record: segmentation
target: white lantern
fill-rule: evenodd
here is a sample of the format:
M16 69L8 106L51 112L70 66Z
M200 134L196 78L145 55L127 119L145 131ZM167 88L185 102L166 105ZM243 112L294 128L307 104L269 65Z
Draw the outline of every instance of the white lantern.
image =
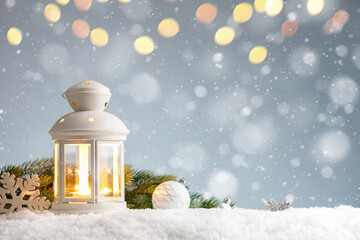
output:
M54 159L55 163L54 176L54 202L52 205L52 211L59 213L76 213L99 212L109 210L113 211L126 208L126 203L124 197L124 142L129 132L127 128L119 118L109 113L103 112L108 103L111 96L110 90L105 86L94 81L83 81L69 88L62 96L68 100L70 105L75 111L62 117L57 121L49 132L55 142Z

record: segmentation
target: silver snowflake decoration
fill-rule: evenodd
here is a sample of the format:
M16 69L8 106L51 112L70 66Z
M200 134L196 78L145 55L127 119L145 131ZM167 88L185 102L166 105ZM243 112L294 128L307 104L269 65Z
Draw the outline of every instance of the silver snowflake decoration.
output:
M291 207L292 207L292 202L289 200L285 198L283 199L281 203L278 204L274 199L270 198L267 200L265 200L263 199L265 209L269 211L280 211L285 210Z
M26 180L19 178L15 180L15 175L11 175L7 172L3 172L0 179L0 183L3 185L0 188L0 214L5 213L7 214L15 211L19 211L26 208L32 211L43 211L49 209L51 203L44 197L40 197L40 192L36 188L40 185L38 181L39 180L38 175L34 174L31 176L27 176Z

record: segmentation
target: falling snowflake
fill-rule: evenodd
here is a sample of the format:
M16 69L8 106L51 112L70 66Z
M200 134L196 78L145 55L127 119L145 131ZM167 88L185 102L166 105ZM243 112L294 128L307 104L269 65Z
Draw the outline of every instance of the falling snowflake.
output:
M4 213L8 214L13 212L22 210L23 208L27 208L32 211L43 211L49 209L51 203L44 197L39 197L40 191L35 188L40 185L38 181L39 179L37 174L33 174L32 176L27 176L26 180L19 178L15 180L15 175L11 175L7 172L3 172L0 179L0 183L3 185L0 188L0 214Z

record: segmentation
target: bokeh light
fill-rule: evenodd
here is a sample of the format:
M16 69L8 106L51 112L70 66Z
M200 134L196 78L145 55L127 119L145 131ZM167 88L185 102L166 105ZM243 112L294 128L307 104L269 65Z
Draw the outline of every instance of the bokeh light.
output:
M108 2L108 0L95 0L100 3L104 3Z
M150 74L145 72L140 72L142 73L137 73L130 77L129 85L130 89L130 95L134 102L141 105L144 104L148 104L152 103L158 99L160 98L161 93L161 89L160 85L158 81L154 76Z
M118 2L123 3L128 3L132 1L130 0L118 0Z
M349 15L347 11L343 10L338 10L334 15L332 19L332 25L335 27L340 28L344 26L347 22L349 18Z
M59 7L55 4L52 3L48 4L47 4L44 10L44 16L47 21L51 23L55 23L59 20L61 15L61 11Z
M82 11L86 11L90 9L88 8L90 8L92 4L92 0L74 0L74 5L75 3L76 8Z
M284 37L290 37L292 36L297 32L298 28L298 24L296 20L287 20L282 24L281 31Z
M174 37L178 32L179 30L179 25L177 21L175 19L171 18L167 18L163 20L162 20L158 26L158 31L161 36L168 38Z
M90 39L93 44L94 45L98 47L103 47L107 45L109 39L108 34L106 30L102 28L96 28L92 30L90 34Z
M307 5L307 10L309 14L313 16L317 15L323 10L324 6L324 0L308 0Z
M244 23L248 21L251 17L253 13L253 8L251 4L244 2L245 3L241 3L236 6L233 12L233 17L234 21L240 23Z
M193 172L201 171L206 164L208 158L207 153L202 145L196 143L190 142L183 143L177 143L171 146L171 148L173 155L168 162L172 168L181 168L188 172L195 173ZM193 159L197 159L197 162L193 161Z
M7 33L7 39L10 45L16 46L20 44L22 40L22 34L21 30L15 27L13 27L9 29Z
M325 178L326 179L331 179L329 178L333 177L334 172L333 169L327 166L325 167L323 167L320 172L321 176Z
M138 38L137 38L134 43L134 48L136 52L142 55L147 55L153 52L153 51L155 47L154 41L148 36L142 36Z
M223 198L224 196L233 195L238 191L238 182L235 176L229 171L225 169L215 169L211 175L208 181L208 187L212 195L217 198Z
M341 106L345 106L349 104L353 104L356 103L359 97L359 90L357 84L354 80L349 77L345 76L342 76L337 78L333 81L331 83L328 90L328 94L332 101L336 104Z
M60 5L64 6L68 4L69 2L69 0L56 0L56 2Z
M339 162L345 160L349 153L351 149L351 142L348 136L344 132L335 130L326 131L317 138L316 149L315 151L317 155L318 160L321 160L322 163L326 164Z
M224 26L217 30L217 31L214 38L215 43L221 46L223 46L227 45L232 42L235 36L235 31L232 27L226 26Z
M217 10L216 6L210 3L206 3L199 6L199 7L196 12L196 18L198 22L205 24L207 24L211 22L216 18L217 14Z
M268 16L272 17L276 16L282 11L284 3L283 4L283 0L267 0L265 6L265 11Z
M332 18L328 19L324 26L324 30L326 34L335 34L341 32L342 29L349 19L349 14L347 11L343 10L339 10L334 14Z
M319 57L317 53L312 49L311 49L304 47L299 47L290 52L289 57L289 62L288 60L291 69L294 73L302 77L307 77L316 74L317 71L319 67Z
M256 12L260 13L264 13L266 10L266 4L267 0L255 0L254 3L254 7Z
M253 48L249 54L249 62L253 64L258 64L262 62L266 59L267 55L267 48L263 46L257 46Z
M72 31L73 33L77 38L84 39L88 37L90 30L89 24L84 20L80 19L76 20L75 20L72 25Z

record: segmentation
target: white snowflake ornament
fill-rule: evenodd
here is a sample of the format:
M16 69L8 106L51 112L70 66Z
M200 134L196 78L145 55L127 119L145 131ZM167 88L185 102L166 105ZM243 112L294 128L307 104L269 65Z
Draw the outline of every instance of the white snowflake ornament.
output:
M180 179L179 182L173 181L167 181L162 183L156 187L153 193L152 198L153 209L185 209L189 208L190 202L190 196L188 191L185 186L185 179Z
M229 196L225 198L224 198L223 202L217 204L216 207L216 208L227 209L231 209L231 205L230 207L231 201L231 197Z
M0 214L5 213L7 214L15 211L19 211L26 208L32 211L43 211L50 208L51 203L44 197L39 197L40 193L36 188L40 185L38 181L39 180L38 175L34 174L31 176L27 176L26 180L19 178L15 179L15 175L11 175L7 172L3 172L1 176L0 183L3 185L0 188Z

